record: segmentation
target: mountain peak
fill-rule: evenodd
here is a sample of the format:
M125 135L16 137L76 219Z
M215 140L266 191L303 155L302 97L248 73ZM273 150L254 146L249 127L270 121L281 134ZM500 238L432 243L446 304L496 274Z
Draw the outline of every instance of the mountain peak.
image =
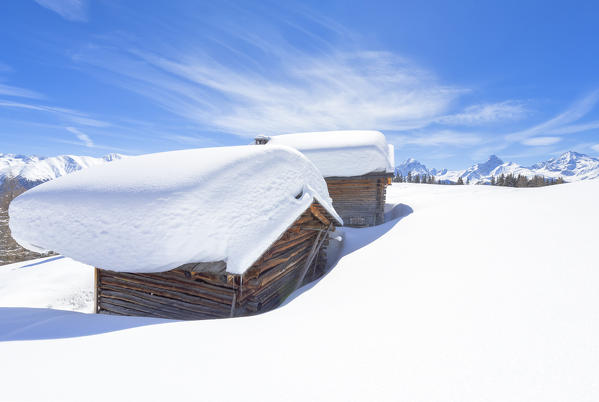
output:
M494 154L492 155L490 155L488 160L487 163L492 162L492 163L503 164L504 162L498 157Z
M109 162L112 161L116 160L123 159L123 155L116 153L110 153L102 157L102 159Z
M491 155L486 162L477 164L467 169L467 176L470 178L476 178L489 175L493 170L504 163L502 160L495 155Z
M413 158L408 158L406 161L396 167L396 172L403 176L407 176L409 172L413 175L428 175L429 172L425 165Z
M583 157L587 157L587 155L583 154L573 151L567 151L560 155L559 159L563 160L566 159L574 159Z

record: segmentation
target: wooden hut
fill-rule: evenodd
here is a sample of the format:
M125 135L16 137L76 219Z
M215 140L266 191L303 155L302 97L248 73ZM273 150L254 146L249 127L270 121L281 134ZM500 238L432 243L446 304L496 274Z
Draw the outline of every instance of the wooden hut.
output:
M270 310L278 306L298 287L321 276L326 269L326 252L331 232L344 223L332 206L325 182L317 168L304 156L289 147L257 147L251 146L210 148L145 155L90 169L43 184L17 198L11 212L11 223L18 241L27 248L50 249L95 267L95 309L97 313L182 319L201 319L251 315Z
M335 209L342 218L346 226L359 227L374 226L384 222L384 209L386 197L386 187L390 184L394 174L394 147L388 144L383 134L377 131L335 131L288 134L269 137L257 136L254 142L259 145L283 145L290 146L300 151L317 166L325 179Z
M135 316L146 316L179 319L197 319L230 317L251 315L267 311L277 307L297 288L318 278L324 274L326 266L326 251L330 234L340 222L318 203L314 203L302 213L286 231L242 274L231 274L227 272L227 263L223 261L188 263L170 271L158 273L130 273L96 269L95 280L95 312L102 313Z

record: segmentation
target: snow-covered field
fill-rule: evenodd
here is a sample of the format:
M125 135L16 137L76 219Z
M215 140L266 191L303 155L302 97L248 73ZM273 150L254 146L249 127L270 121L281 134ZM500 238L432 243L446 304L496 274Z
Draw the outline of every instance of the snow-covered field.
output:
M7 306L12 306L38 308L46 308L77 311L89 313L93 312L93 284L94 276L93 267L85 265L62 256L54 256L41 259L0 266L0 308ZM0 340L5 336L0 331ZM0 321L0 329L3 325Z
M24 268L32 262L0 267L0 320L0 347L0 400L160 400L385 401L598 401L599 397L599 269L597 233L599 226L599 179L542 188L520 189L500 187L396 184L388 189L388 201L396 206L387 213L392 220L375 228L347 229L341 259L327 276L308 289L301 289L290 302L276 310L257 317L189 322L93 315L57 310L89 308L71 300L92 290L90 268L63 258Z

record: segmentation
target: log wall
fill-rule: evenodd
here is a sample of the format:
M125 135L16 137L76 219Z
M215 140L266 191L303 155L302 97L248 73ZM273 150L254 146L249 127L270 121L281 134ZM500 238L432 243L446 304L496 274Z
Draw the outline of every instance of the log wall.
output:
M289 229L242 275L226 274L226 263L220 262L187 264L170 271L161 273L127 273L96 269L96 313L180 319L203 319L250 315L267 311L277 307L300 285L314 280L323 275L326 267L327 230L332 223L331 218L322 207L315 203L299 217Z
M377 225L384 222L384 209L386 198L386 188L390 175L386 174L371 174L369 175L350 177L331 177L325 178L328 186L328 190L333 202L333 206L344 222L344 226L359 227L364 227Z

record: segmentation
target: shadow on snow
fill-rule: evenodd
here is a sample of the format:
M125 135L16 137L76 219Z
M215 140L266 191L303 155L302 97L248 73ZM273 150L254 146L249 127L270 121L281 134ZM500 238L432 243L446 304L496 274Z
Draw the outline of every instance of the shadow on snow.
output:
M52 309L36 308L0 307L0 341L35 340L63 338L86 336L149 325L172 322L172 320L154 318L117 316L98 314L90 314Z
M15 341L53 339L86 336L116 331L143 326L169 323L175 320L143 317L133 317L98 314L90 314L61 310L38 308L0 307L0 341ZM344 240L336 256L332 255L332 262L327 274L336 267L340 259L344 256L354 252L386 234L405 217L413 212L412 208L404 204L387 204L385 214L385 222L378 226L363 228L342 228ZM281 306L288 304L294 299L317 284L326 274L319 279L298 289L289 296ZM24 268L63 258L60 256L32 264L23 266Z
M54 261L65 258L64 256L58 256L56 257L48 258L38 262L26 265L21 266L18 268L25 268L39 265Z

